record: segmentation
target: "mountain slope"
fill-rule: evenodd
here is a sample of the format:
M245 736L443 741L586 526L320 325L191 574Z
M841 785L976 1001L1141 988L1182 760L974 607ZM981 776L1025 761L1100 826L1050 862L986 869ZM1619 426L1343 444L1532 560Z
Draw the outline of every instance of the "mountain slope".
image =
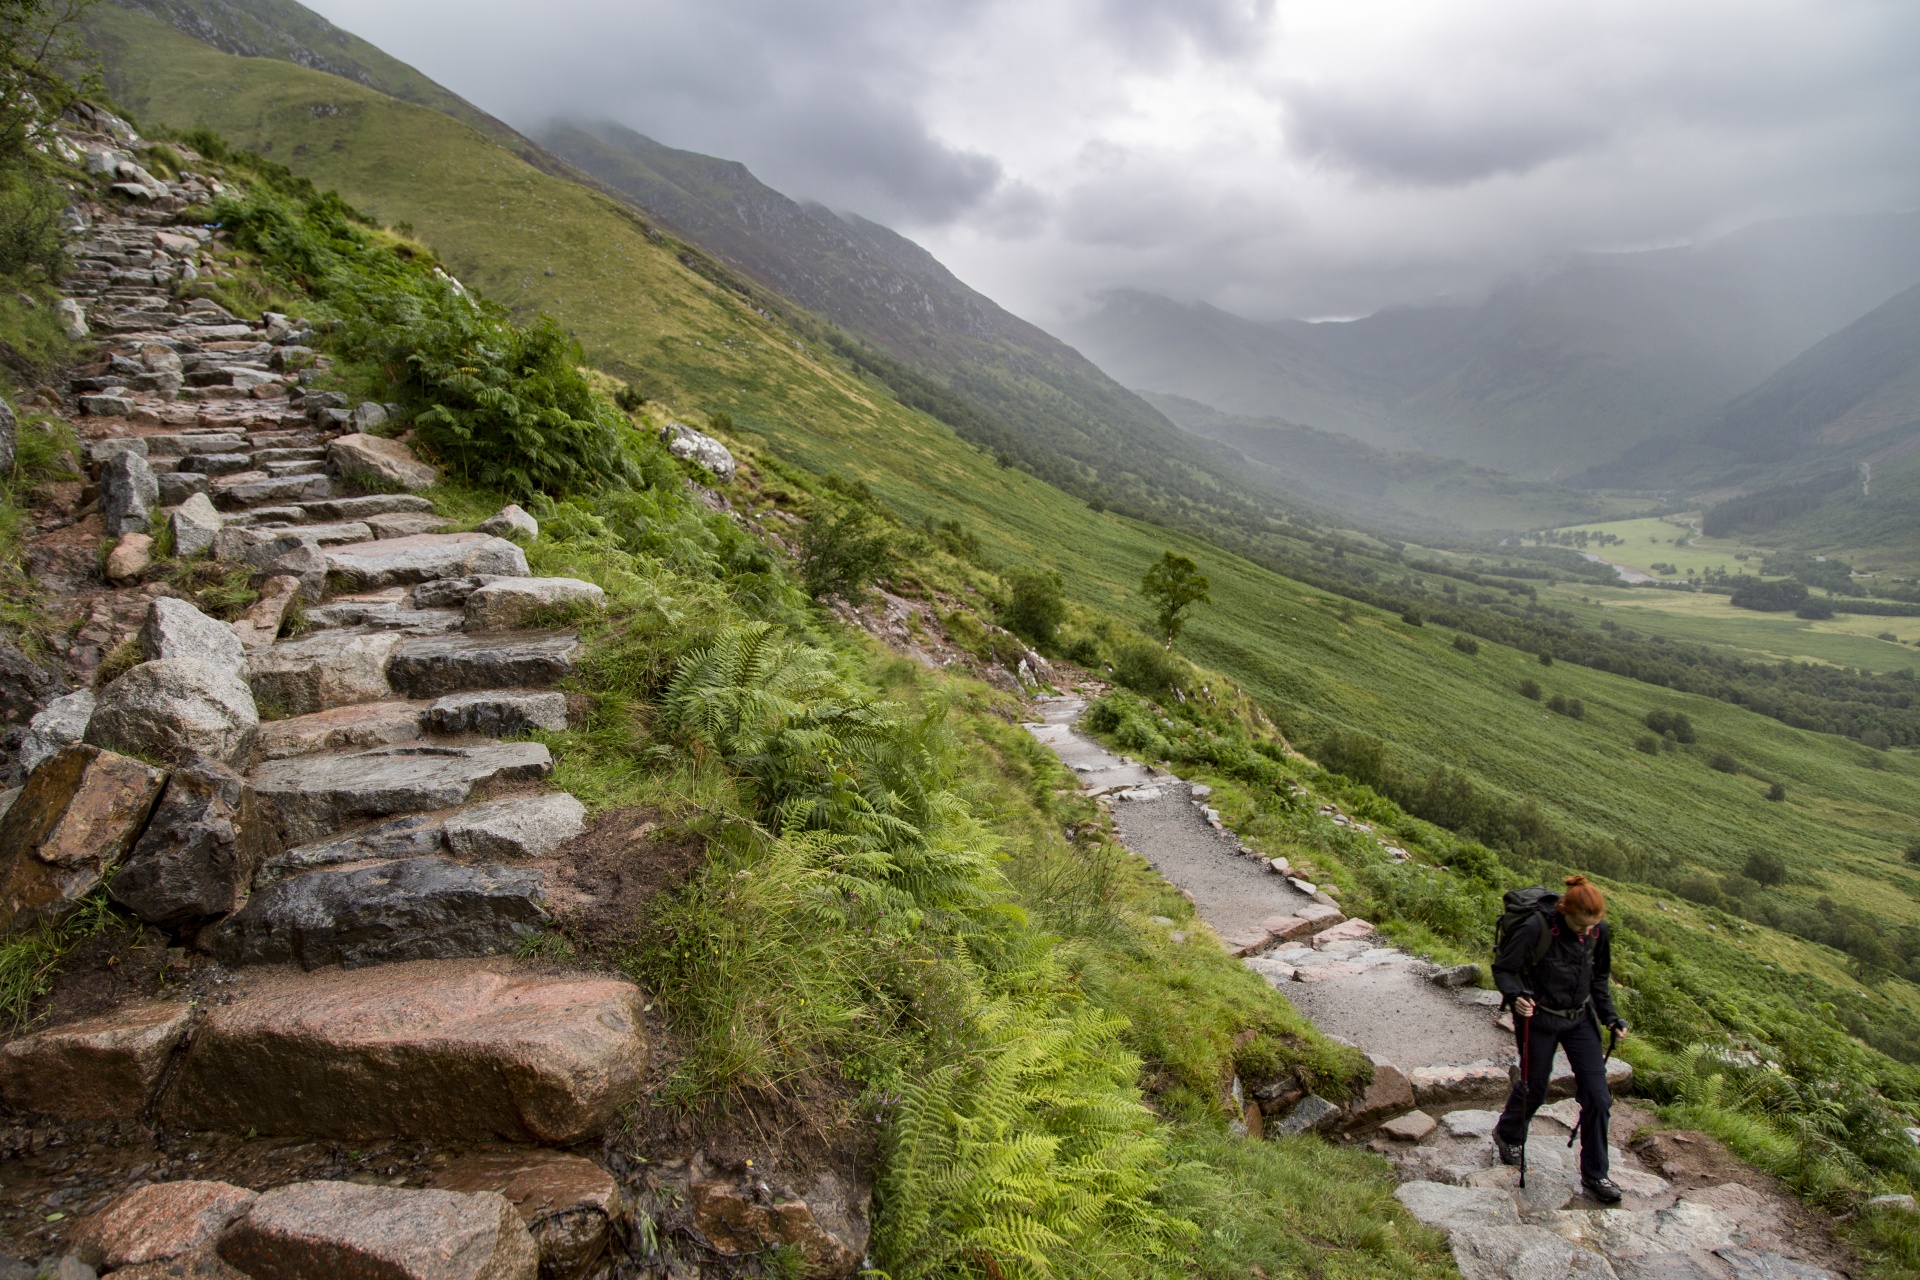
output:
M1183 428L1236 449L1275 487L1334 504L1353 519L1371 526L1427 535L1459 528L1486 531L1515 531L1618 518L1619 506L1590 492L1514 477L1461 461L1430 454L1379 450L1347 435L1305 427L1276 418L1254 419L1225 414L1190 399L1147 393L1143 397Z
M1416 449L1465 459L1523 476L1555 478L1608 462L1639 443L1683 431L1823 338L1920 280L1920 213L1856 218L1809 218L1765 224L1698 245L1636 253L1572 255L1531 277L1510 282L1477 305L1399 308L1352 322L1260 324L1211 309L1128 295L1113 296L1066 333L1126 385L1184 396L1245 417L1276 417L1351 434L1383 448Z

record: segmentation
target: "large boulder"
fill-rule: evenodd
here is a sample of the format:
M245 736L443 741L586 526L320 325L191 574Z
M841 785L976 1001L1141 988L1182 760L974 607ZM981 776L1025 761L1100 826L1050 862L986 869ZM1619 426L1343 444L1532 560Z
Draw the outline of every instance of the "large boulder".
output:
M170 928L229 914L243 906L256 871L282 847L272 827L260 811L251 785L226 766L202 758L174 771L149 823L111 883L111 897L146 922Z
M194 1129L295 1134L344 1139L387 1137L572 1145L603 1134L620 1108L636 1102L647 1059L639 988L611 978L538 974L494 961L409 961L352 971L263 970L228 1003L208 1008L155 1113L162 1124Z
M234 1220L244 1215L258 1197L253 1191L223 1182L195 1180L149 1184L125 1193L81 1224L72 1239L73 1251L87 1266L110 1271L179 1258L212 1243Z
M159 486L146 457L129 449L115 452L101 464L99 510L106 533L116 538L128 533L147 533L151 526L153 510L159 499Z
M20 766L29 775L41 763L69 745L81 741L95 705L95 695L91 690L81 689L54 699L29 721L20 749Z
M137 760L84 744L73 744L40 764L0 822L0 932L65 915L82 896L98 885L106 870L119 862L143 829L168 775Z
M0 1100L16 1112L107 1122L134 1119L148 1108L173 1052L189 1028L192 1010L185 1000L128 1005L98 1016L21 1036L0 1047Z
M465 601L465 625L471 631L516 629L533 625L561 625L584 613L590 613L605 608L605 592L598 586L575 578L504 578L476 589Z
M246 664L246 651L230 626L207 615L185 600L169 597L158 597L152 601L137 639L142 656L148 661L179 659L196 659L236 673Z
M328 448L328 462L342 478L377 487L389 487L412 491L428 488L438 480L438 469L419 459L408 446L399 441L361 433L353 433L336 438Z
M442 959L511 954L540 932L550 918L542 905L543 881L538 872L498 866L470 866L435 856L316 870L273 882L256 892L244 908L203 935L203 943L224 962L232 966L294 962L307 969L339 964L350 967L404 960Z
M530 575L524 551L512 542L480 533L424 534L333 547L326 550L329 572L337 578L342 591L365 591L393 585L407 585L439 579L491 575L523 577Z
M556 849L585 830L585 806L572 795L565 792L488 801L462 810L446 820L445 835L449 848L458 855L471 858L540 857Z
M208 660L173 658L139 663L108 685L99 695L84 740L92 745L175 765L201 755L228 765L245 765L251 754L259 720L253 695L237 673Z
M256 700L273 708L280 716L302 716L336 707L389 700L393 695L386 670L392 655L404 637L399 632L330 630L256 650L251 656L247 677Z
M703 467L723 482L732 481L736 471L736 462L728 449L716 439L678 422L671 422L661 431L661 440L673 456L693 462Z
M203 488L184 498L173 510L170 518L174 539L174 555L183 559L202 555L211 549L224 524L224 518L216 509Z
M221 1238L217 1247L222 1259L248 1276L274 1280L302 1280L306 1277L366 1277L381 1280L537 1280L538 1250L519 1214L505 1197L493 1192L463 1194L446 1191L363 1186L345 1182L304 1182L267 1190Z

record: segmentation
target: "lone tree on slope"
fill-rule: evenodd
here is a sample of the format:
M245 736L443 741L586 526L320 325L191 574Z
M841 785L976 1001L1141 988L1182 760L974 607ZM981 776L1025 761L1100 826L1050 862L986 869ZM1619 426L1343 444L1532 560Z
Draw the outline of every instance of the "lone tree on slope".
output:
M1211 603L1209 580L1191 559L1167 551L1142 577L1141 592L1156 607L1156 627L1164 637L1165 646L1170 650L1185 624L1188 613L1195 604Z

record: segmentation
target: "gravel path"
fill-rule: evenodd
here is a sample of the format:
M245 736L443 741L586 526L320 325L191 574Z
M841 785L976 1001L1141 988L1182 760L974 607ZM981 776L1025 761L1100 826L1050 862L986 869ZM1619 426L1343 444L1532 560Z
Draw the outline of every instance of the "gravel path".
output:
M1493 1010L1464 1002L1451 992L1435 986L1411 964L1386 964L1333 982L1283 982L1277 988L1323 1032L1343 1038L1408 1067L1436 1064L1458 1064L1511 1057L1515 1053L1513 1037L1493 1024Z

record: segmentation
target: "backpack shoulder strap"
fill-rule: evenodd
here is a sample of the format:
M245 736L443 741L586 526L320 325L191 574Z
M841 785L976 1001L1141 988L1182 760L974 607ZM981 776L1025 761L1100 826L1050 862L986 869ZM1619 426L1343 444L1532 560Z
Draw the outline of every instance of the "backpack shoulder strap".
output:
M1529 951L1528 969L1537 966L1545 957L1553 944L1554 932L1547 911L1541 910L1535 916L1539 923L1539 929Z

